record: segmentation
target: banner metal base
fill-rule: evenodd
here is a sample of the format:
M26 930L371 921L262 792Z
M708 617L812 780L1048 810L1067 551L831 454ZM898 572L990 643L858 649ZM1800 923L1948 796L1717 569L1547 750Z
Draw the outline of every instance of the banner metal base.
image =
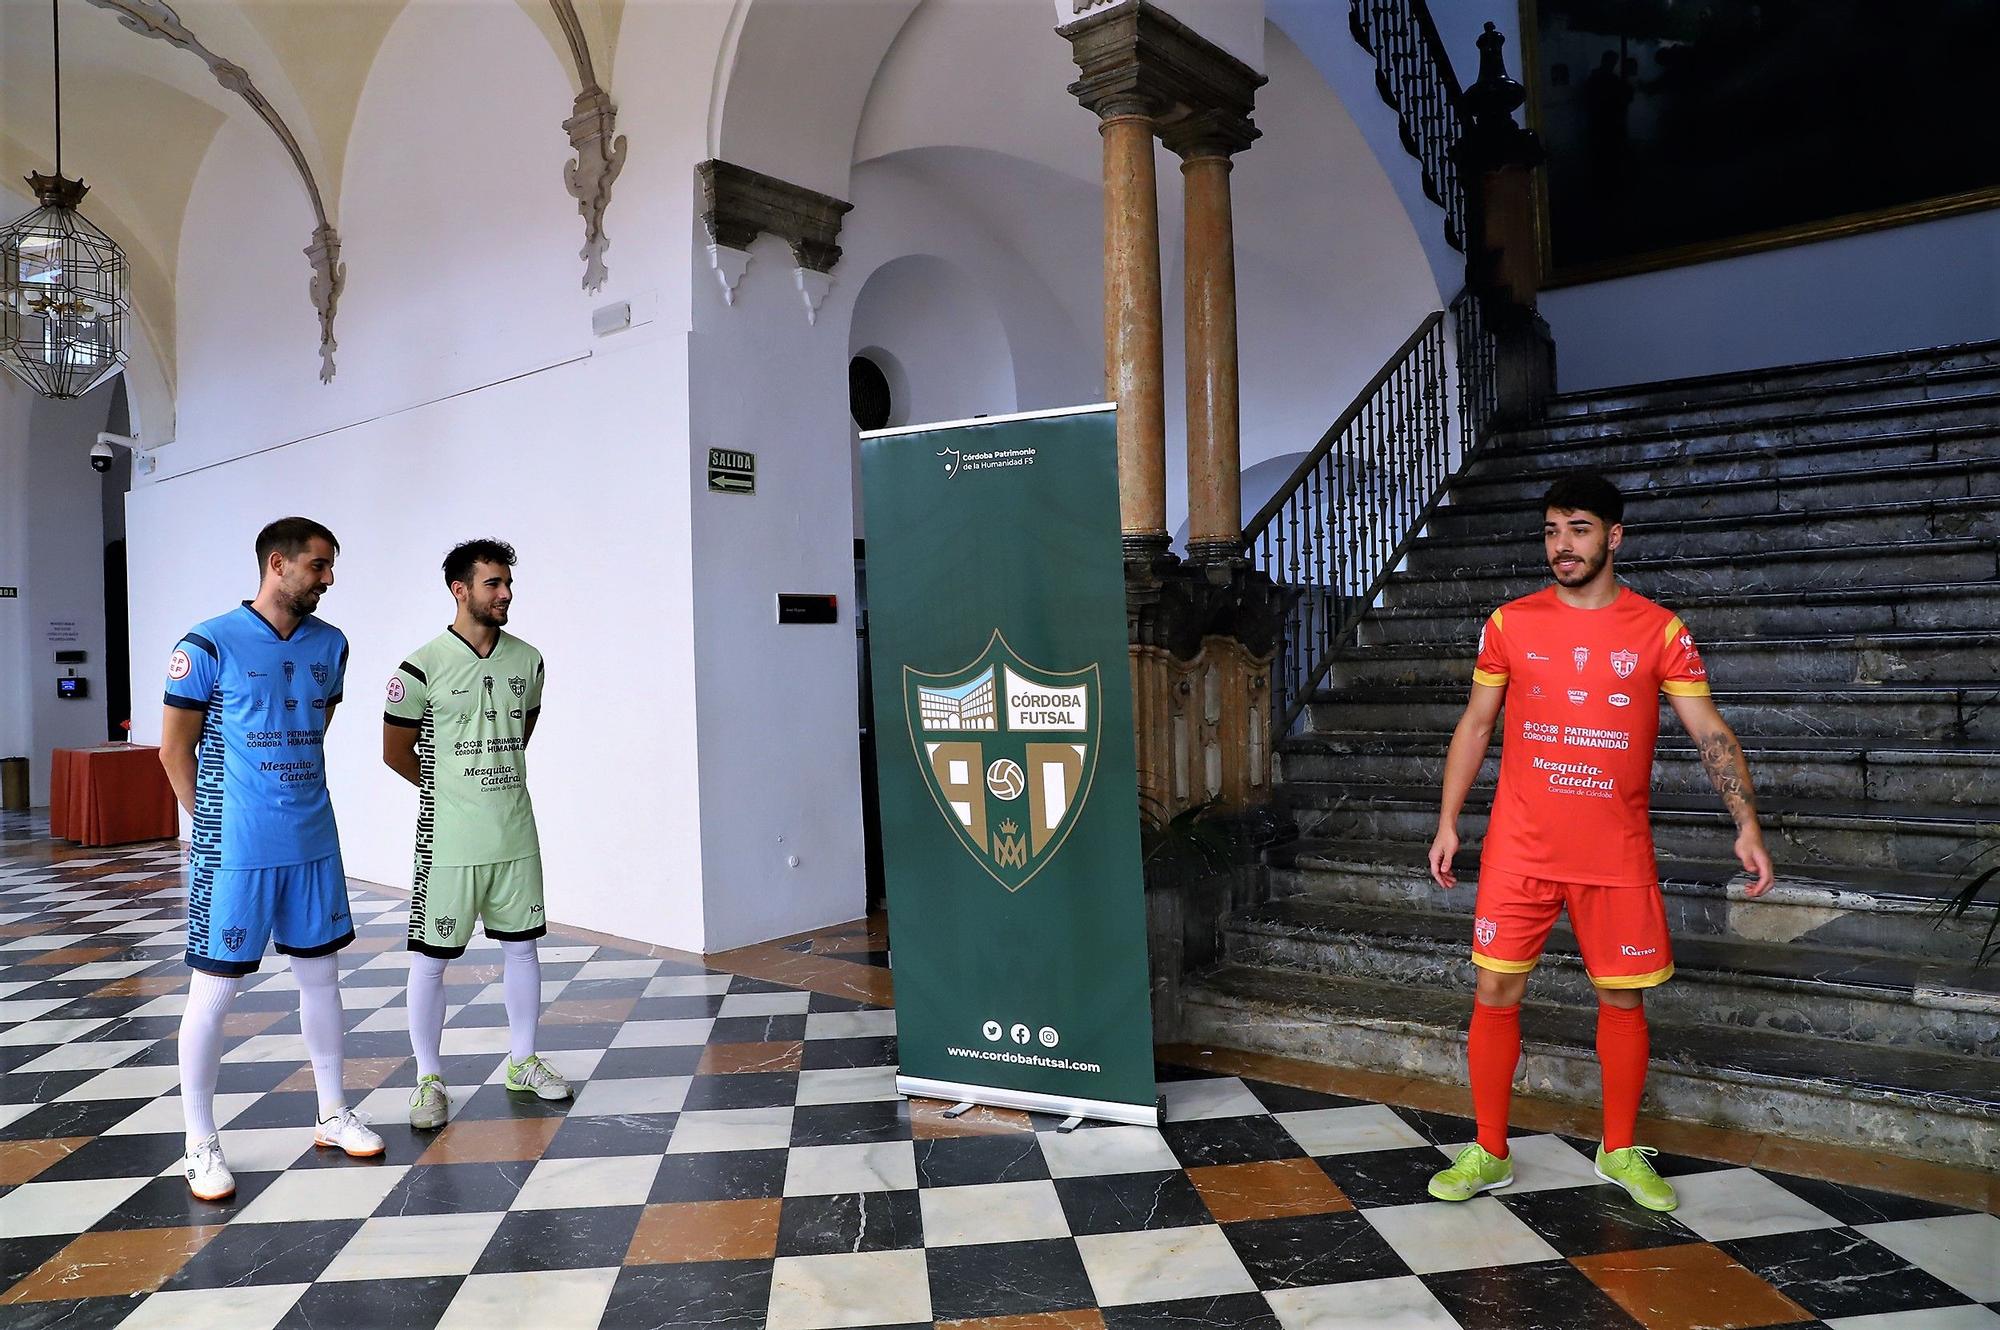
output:
M1160 1119L1157 1103L1145 1105L1101 1101L905 1076L899 1074L896 1080L897 1092L906 1097L918 1097L943 1101L952 1104L970 1103L993 1107L1031 1111L1066 1117L1075 1116L1123 1124L1158 1128Z

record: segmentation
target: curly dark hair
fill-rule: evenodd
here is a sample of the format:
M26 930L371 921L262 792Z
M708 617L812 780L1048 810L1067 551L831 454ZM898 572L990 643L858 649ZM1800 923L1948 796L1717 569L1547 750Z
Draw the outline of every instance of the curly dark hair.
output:
M1622 523L1625 499L1615 485L1598 473L1588 472L1564 476L1549 487L1542 499L1542 513L1552 510L1568 512L1581 511L1597 516L1608 526Z
M486 562L512 567L516 564L517 556L514 547L509 543L494 539L483 538L463 542L452 548L446 556L442 565L444 578L448 586L453 583L469 581L475 563Z

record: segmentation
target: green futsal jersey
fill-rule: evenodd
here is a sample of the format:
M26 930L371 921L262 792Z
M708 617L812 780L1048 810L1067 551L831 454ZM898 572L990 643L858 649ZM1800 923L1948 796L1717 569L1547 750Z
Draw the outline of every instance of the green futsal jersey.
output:
M422 772L416 852L419 867L494 864L539 854L539 843L526 777L526 733L541 704L544 668L539 651L503 630L484 659L451 628L401 662L387 684L386 723L419 730L417 749Z

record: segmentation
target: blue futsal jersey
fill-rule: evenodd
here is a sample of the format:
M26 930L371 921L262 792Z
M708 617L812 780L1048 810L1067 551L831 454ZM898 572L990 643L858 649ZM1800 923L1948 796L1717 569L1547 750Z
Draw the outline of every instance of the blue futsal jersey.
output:
M328 709L341 700L349 646L341 631L308 615L287 640L246 601L237 609L200 624L180 640L170 660L165 704L206 713L199 744L191 859L196 870L234 870L298 865L338 854L337 827L326 784L323 742Z

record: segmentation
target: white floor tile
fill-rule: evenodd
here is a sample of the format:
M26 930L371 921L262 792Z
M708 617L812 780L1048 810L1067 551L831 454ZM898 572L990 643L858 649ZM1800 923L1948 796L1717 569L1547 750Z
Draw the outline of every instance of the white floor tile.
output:
M1089 1235L1075 1239L1099 1305L1110 1306L1256 1292L1256 1286L1221 1229L1214 1225Z
M231 1221L240 1224L367 1218L408 1171L408 1167L357 1162L349 1167L300 1169L277 1178ZM240 1168L230 1150L230 1138L224 1134L224 1154L234 1167Z
M774 1265L767 1330L815 1330L931 1321L931 1301L925 1257L921 1249L779 1258Z
M1422 1274L1561 1259L1560 1254L1491 1196L1484 1196L1463 1202L1436 1201L1364 1210L1363 1214L1415 1274Z
M560 1209L609 1206L636 1206L646 1204L660 1160L651 1156L620 1156L604 1158L543 1159L539 1161L511 1205L512 1210Z
M865 1067L810 1070L800 1072L795 1102L799 1105L821 1105L838 1103L895 1101L903 1097L896 1090L896 1067Z
M471 1272L504 1216L499 1213L382 1216L368 1220L320 1277L322 1282L465 1275Z
M615 1078L588 1082L581 1087L569 1115L575 1117L677 1113L683 1107L691 1080L688 1076L671 1077ZM550 1057L562 1065L556 1054Z
M1829 1319L1824 1322L1829 1330L2000 1330L2000 1314L1978 1304L1950 1308L1915 1310L1893 1313Z
M806 1014L812 994L808 992L781 992L777 993L750 993L732 994L724 997L718 1012L719 1017L740 1017Z
M793 1148L788 1155L784 1192L786 1196L824 1195L910 1189L917 1187L913 1141L894 1141L875 1143Z
M154 1040L100 1040L71 1043L51 1050L15 1069L19 1073L31 1074L52 1071L100 1070L113 1067L152 1048Z
M726 994L733 979L731 975L724 974L659 976L651 979L643 993L647 997L709 996Z
M616 1268L469 1275L439 1321L436 1330L492 1330L499 1326L531 1326L539 1330L596 1330L620 1271Z
M1372 1104L1276 1114L1276 1119L1309 1155L1318 1157L1424 1146L1430 1142L1384 1105Z
M1460 1330L1459 1323L1417 1277L1409 1276L1267 1292L1266 1299L1284 1330Z
M1179 1170L1181 1165L1159 1132L1149 1127L1121 1126L1078 1130L1067 1134L1040 1131L1037 1135L1053 1178L1064 1178L1101 1174Z
M933 1188L919 1192L925 1245L932 1248L998 1242L1020 1242L1071 1236L1067 1220L1053 1181L1040 1181Z
M1170 1122L1194 1121L1261 1114L1265 1111L1263 1105L1238 1077L1163 1082L1157 1087L1162 1098L1163 1120Z
M1680 1203L1672 1217L1710 1242L1835 1227L1838 1221L1792 1194L1776 1182L1749 1168L1733 1168L1672 1178Z
M109 1018L73 1018L41 1021L31 1021L0 1033L0 1047L18 1047L63 1044L79 1038L109 1023Z
M87 1230L150 1181L145 1178L116 1178L25 1183L0 1196L0 1233L13 1238L43 1235L80 1233Z
M1978 1302L2000 1301L2000 1217L1981 1213L1856 1226L1859 1232Z
M119 1323L122 1330L218 1330L273 1330L310 1286L302 1283L155 1293L141 1302L133 1315Z
M811 1039L882 1037L892 1036L898 1033L894 1010L881 1009L848 1012L810 1013L807 1017L805 1037Z
M712 1019L704 1018L626 1021L611 1042L612 1048L687 1046L700 1046L707 1042L714 1023Z
M177 1093L162 1096L136 1107L133 1112L104 1131L105 1136L185 1133L184 1101ZM217 1093L212 1101L217 1128L224 1128L264 1096L257 1093L232 1093ZM178 1072L175 1068L131 1068L135 1071L165 1070Z

